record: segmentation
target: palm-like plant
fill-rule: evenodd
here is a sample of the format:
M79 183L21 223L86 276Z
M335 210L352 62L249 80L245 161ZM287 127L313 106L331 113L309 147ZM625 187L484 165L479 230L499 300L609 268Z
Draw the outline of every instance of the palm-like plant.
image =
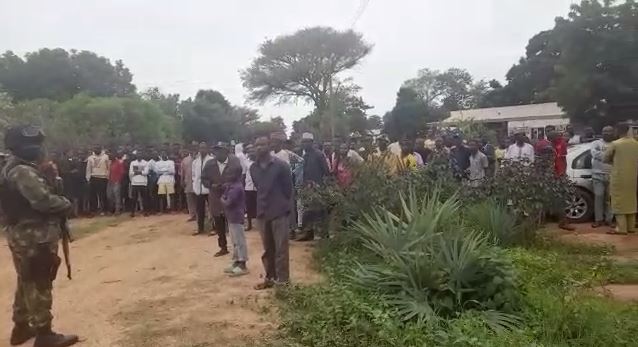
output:
M507 246L520 242L523 235L523 228L518 225L518 221L516 217L506 206L491 200L487 200L479 204L473 206L466 211L465 218L470 227L485 234L493 244Z
M376 262L359 263L349 279L365 290L373 291L385 298L396 308L398 314L405 320L432 320L441 317L455 317L465 310L472 309L498 312L484 316L497 318L493 325L506 327L515 319L505 314L499 315L500 310L510 311L517 296L511 265L490 243L483 233L466 230L460 216L460 206L456 197L442 200L437 192L421 199L412 190L407 197L401 196L401 212L396 214L382 208L364 216L362 220L354 224L354 233L364 247L375 256ZM502 317L509 319L498 324Z

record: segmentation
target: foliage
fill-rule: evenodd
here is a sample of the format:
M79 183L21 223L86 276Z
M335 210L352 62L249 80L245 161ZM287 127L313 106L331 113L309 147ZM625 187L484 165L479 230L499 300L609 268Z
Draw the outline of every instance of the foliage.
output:
M350 167L354 178L352 184L346 187L342 187L332 180L327 181L324 185L304 188L301 193L304 205L310 207L319 207L330 211L331 229L337 231L357 220L365 213L372 213L376 207L384 207L399 214L401 208L400 193L407 194L412 190L426 193L438 187L442 198L451 197L458 188L446 163L437 163L433 165L429 165L426 169L397 176L388 174L387 164L379 158L371 158L364 163Z
M290 35L285 35L272 39L266 40L261 46L259 50L260 55L254 59L250 67L240 73L244 86L249 92L249 98L254 101L262 102L274 98L284 102L288 101L293 98L300 98L314 103L316 109L323 112L328 109L329 93L338 74L355 66L371 51L372 46L363 40L362 35L350 30L341 32L328 27L313 27L300 30Z
M490 200L486 200L482 202L467 208L464 216L469 226L475 230L482 232L494 244L504 246L509 246L524 243L524 228L519 224L519 220L505 205Z
M1 115L3 127L27 123L41 125L47 134L47 144L53 148L75 148L91 146L95 144L108 145L130 143L153 143L176 139L177 134L174 130L175 120L164 113L157 105L136 97L91 97L80 94L67 101L59 102L43 99L32 100L13 105L10 111Z
M406 135L414 135L421 130L424 130L427 122L436 120L440 117L431 114L426 104L413 89L402 87L397 94L396 103L392 111L385 114L383 118L384 124L384 131L390 138L395 140Z
M612 301L591 294L588 288L599 285L604 281L611 270L599 251L592 253L589 249L565 249L551 241L539 248L516 248L504 250L520 280L522 298L520 314L524 319L524 325L520 329L496 332L486 325L485 317L476 311L468 311L455 318L424 322L399 320L398 311L379 295L352 285L348 278L356 261L369 261L369 256L361 249L344 248L342 243L332 241L320 244L318 256L327 278L323 283L311 286L285 288L277 292L282 314L281 336L272 346L356 347L373 346L387 347L394 346L418 347L425 346L464 347L535 346L587 347L602 346L633 346L638 327L638 307Z
M448 117L451 110L452 111L486 106L489 102L487 97L491 94L495 87L499 87L498 82L494 81L488 83L482 80L475 81L469 72L463 69L451 68L443 72L426 68L419 71L417 77L404 82L397 95L395 107L384 116L385 130L392 138L397 139L402 136L407 135L416 136L419 132L424 132L428 123L436 122Z
M492 144L498 143L497 133L494 130L490 129L483 123L477 122L470 120L461 120L454 123L463 135L464 138L469 139L486 140Z
M351 133L356 132L363 134L368 132L371 128L367 118L367 111L372 108L358 94L362 88L352 83L343 84L339 83L334 87L327 110L316 109L309 115L297 121L293 122L293 128L294 134L300 134L304 132L311 132L318 135L323 139L331 139L335 137L348 137Z
M438 114L445 115L447 112L476 107L479 103L477 98L482 95L482 90L487 88L484 81L474 82L472 75L466 69L455 68L451 68L443 72L426 68L419 70L416 78L405 81L403 87L409 88L417 92L425 104L427 108L432 109L439 110Z
M261 126L265 124L255 124L259 117L255 110L243 107L233 106L220 92L213 90L199 90L194 99L189 98L181 103L179 110L183 117L183 137L187 142L194 141L206 141L210 143L217 141L222 141L229 142L234 139L243 139L255 133L256 128L248 129L249 125ZM276 124L271 128L280 128L280 124Z
M518 296L515 275L507 261L497 250L490 245L482 234L466 229L458 217L460 205L455 196L441 202L436 192L420 201L412 190L408 199L401 199L402 211L400 216L382 208L373 214L365 216L363 221L355 223L354 231L362 245L379 260L372 263L360 263L350 279L364 289L379 295L397 310L403 320L429 321L440 317L453 318L468 310L513 312L517 307ZM491 323L495 326L513 328L518 321L514 316L493 314L488 317L495 319Z
M583 121L596 125L610 124L620 120L630 119L635 115L638 92L635 87L638 82L638 61L635 57L635 43L638 38L635 25L638 14L638 5L634 0L624 2L612 1L584 0L578 5L573 5L567 18L557 17L554 28L541 32L530 39L526 52L526 56L510 69L507 75L507 86L495 90L486 97L495 106L556 101L563 107L572 119Z
M63 101L71 98L78 93L83 93L88 95L105 97L114 96L130 96L135 94L135 87L132 83L132 75L119 59L114 65L106 58L99 56L92 52L72 50L68 52L62 48L50 49L45 48L35 52L28 53L22 58L7 50L0 58L0 86L16 101L44 98Z
M541 222L546 211L557 213L568 205L570 199L574 192L572 183L564 176L556 177L553 168L553 161L543 157L537 157L533 163L528 163L513 161L504 161L493 177L488 177L479 186L472 189L464 189L462 198L466 201L483 201L490 199L507 206L520 218L528 218L537 223Z

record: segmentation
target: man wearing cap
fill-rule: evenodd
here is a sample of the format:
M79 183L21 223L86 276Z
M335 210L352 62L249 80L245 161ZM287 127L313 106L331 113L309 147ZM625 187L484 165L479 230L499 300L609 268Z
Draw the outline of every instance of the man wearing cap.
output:
M228 254L227 241L227 222L221 200L223 192L223 184L230 182L237 175L241 175L242 169L241 163L237 157L229 154L229 144L222 142L217 142L213 147L213 154L215 159L207 162L203 169L202 178L202 182L205 187L209 189L209 207L218 239L218 245L220 249L214 256L217 257Z
M58 243L61 233L61 219L70 214L72 209L71 203L65 198L54 194L51 187L47 185L45 178L37 168L43 159L42 144L45 136L39 128L21 126L8 129L5 138L5 146L13 154L0 173L0 199L7 221L7 239L17 274L17 287L13 307L13 316L14 326L10 340L10 345L20 345L35 336L34 347L57 347L70 346L78 342L78 337L72 335L66 336L52 332L52 283L55 279L60 262L58 255Z

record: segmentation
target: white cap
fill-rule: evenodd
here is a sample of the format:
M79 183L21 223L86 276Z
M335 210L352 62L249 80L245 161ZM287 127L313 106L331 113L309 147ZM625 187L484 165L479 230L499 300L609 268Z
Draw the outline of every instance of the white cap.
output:
M314 140L314 136L313 134L308 132L304 132L302 135L302 140Z

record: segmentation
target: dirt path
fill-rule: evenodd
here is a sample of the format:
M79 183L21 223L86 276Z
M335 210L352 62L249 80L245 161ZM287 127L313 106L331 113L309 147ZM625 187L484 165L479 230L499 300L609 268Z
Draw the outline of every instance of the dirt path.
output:
M625 266L638 266L638 234L620 235L612 235L607 233L610 229L606 227L597 228L593 228L588 224L575 225L576 230L572 232L568 232L562 231L553 225L549 227L550 232L557 234L560 240L568 243L579 244L578 243L599 246L608 246L613 248L613 254L609 256L609 259ZM622 284L608 284L596 289L600 293L620 301L634 302L638 302L638 284L630 283Z
M183 215L134 219L113 227L109 227L75 242L72 246L72 256L74 268L74 278L71 282L65 278L65 270L61 269L54 293L54 325L59 331L79 333L85 340L80 346L154 346L198 347L217 346L246 346L276 327L275 313L270 298L273 292L256 292L251 287L260 280L262 271L260 259L261 246L258 232L247 232L250 254L249 269L251 273L241 278L229 278L222 273L231 260L228 256L221 259L212 256L216 249L216 238L190 236L194 226L185 222ZM0 346L5 344L11 325L11 307L15 278L8 248L3 246L0 252L0 314ZM291 261L292 279L296 282L311 282L319 279L311 266L311 247L294 243L291 247Z

